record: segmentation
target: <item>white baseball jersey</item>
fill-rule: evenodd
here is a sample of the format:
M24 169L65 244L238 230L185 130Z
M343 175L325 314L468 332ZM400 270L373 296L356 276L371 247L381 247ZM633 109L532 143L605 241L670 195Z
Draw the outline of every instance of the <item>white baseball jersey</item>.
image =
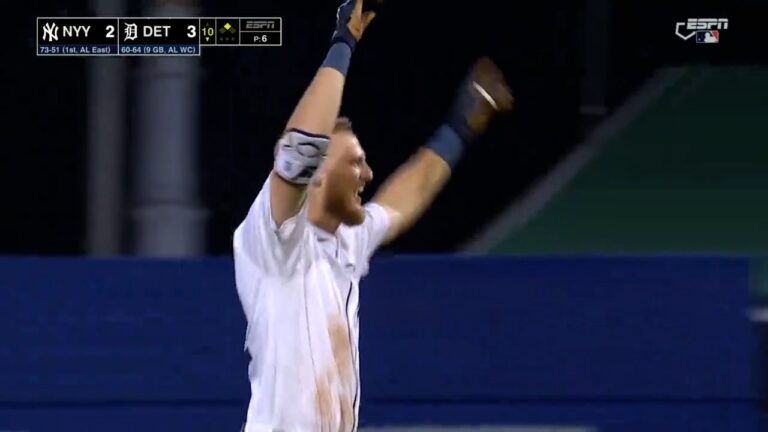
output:
M247 216L235 232L233 242L237 290L247 319L246 348L252 358L249 367L251 395L245 428L246 432L284 432L353 431L357 430L360 395L358 341L358 282L367 273L369 259L385 237L389 224L388 215L382 207L372 203L365 204L366 220L361 226L341 226L333 235L309 223L306 214L306 202L299 214L277 227L271 215L268 179L252 205Z

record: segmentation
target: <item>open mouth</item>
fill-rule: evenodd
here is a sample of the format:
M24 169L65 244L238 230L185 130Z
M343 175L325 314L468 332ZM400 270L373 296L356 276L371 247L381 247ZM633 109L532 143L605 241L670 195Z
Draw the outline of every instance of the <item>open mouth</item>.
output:
M364 186L360 186L357 190L354 196L357 202L360 203L362 202L362 198L361 196L364 190Z

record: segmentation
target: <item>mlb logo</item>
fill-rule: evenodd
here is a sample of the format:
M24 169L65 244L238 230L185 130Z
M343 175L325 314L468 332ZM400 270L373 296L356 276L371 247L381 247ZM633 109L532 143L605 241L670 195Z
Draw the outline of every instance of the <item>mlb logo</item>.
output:
M711 30L709 31L698 31L696 34L696 43L719 43L719 31L715 30Z

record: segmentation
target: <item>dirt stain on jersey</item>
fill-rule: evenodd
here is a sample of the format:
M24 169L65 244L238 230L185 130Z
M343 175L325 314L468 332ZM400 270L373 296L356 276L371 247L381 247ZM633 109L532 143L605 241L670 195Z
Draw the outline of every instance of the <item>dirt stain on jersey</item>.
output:
M348 430L352 427L354 402L350 392L355 385L351 349L348 331L345 321L341 317L335 316L329 319L328 333L331 346L334 363L328 366L328 370L324 371L319 378L315 400L320 422L324 432L329 425L333 425L336 419L340 419L339 430L344 431Z
M332 422L332 402L331 393L327 377L320 377L317 383L315 398L315 404L321 431L330 431L330 426Z
M329 326L328 330L334 358L340 377L346 381L351 378L352 370L352 361L348 330L344 320L338 317L334 317L329 320Z

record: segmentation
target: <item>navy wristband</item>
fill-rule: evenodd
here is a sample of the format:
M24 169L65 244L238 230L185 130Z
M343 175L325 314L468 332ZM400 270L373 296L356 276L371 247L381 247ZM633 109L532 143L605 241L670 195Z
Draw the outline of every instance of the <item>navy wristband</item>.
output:
M465 147L465 142L457 132L447 124L443 124L436 130L425 145L426 148L430 148L439 156L452 168L457 164L463 154Z
M350 46L342 42L336 42L330 48L325 59L322 64L322 67L329 67L338 70L342 75L346 76L350 63L352 52Z

